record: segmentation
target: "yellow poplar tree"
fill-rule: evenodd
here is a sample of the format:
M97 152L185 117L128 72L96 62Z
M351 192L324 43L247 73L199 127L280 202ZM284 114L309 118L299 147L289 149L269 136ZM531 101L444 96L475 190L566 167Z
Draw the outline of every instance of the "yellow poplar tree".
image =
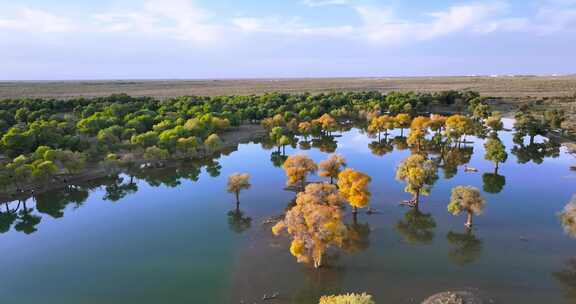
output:
M250 179L250 175L245 173L244 174L238 173L234 173L228 177L227 190L230 193L235 193L237 208L239 205L239 194L242 190L251 188Z
M410 127L411 122L412 120L410 115L409 114L401 113L397 115L396 115L395 119L396 127L401 129L401 136L403 136L403 130Z
M320 125L323 131L326 131L329 135L331 131L332 131L337 127L337 123L335 119L333 117L326 113L327 114L323 114L319 119L313 120L313 123Z
M291 254L296 257L297 261L301 263L312 263L316 269L322 265L322 257L327 248L331 246L342 247L346 236L346 227L342 222L343 215L341 210L344 200L336 186L325 183L315 183L307 186L304 192L298 193L296 200L296 205L287 212L284 218L273 227L272 231L275 235L279 235L285 229L292 239L290 250Z
M307 175L316 172L318 168L314 161L305 155L299 154L297 155L289 156L284 163L283 166L288 179L287 186L300 186L303 190L305 187Z
M368 189L368 186L372 179L368 175L350 168L347 168L338 175L338 187L342 195L349 203L353 208L353 213L357 215L357 209L366 207L369 202L371 194Z
M330 184L333 184L334 180L338 178L338 176L341 171L342 167L346 166L346 161L342 155L338 154L332 154L328 159L324 160L319 163L319 168L320 170L319 175L323 177L330 177Z
M396 179L406 183L405 191L409 193L413 194L413 203L415 208L418 208L420 195L428 195L432 186L437 179L437 169L436 165L432 160L428 160L423 156L419 154L415 154L408 157L401 162L397 169L396 175Z
M479 215L481 214L486 202L482 197L479 190L477 188L470 186L460 186L453 188L449 205L447 207L449 212L454 215L458 215L462 212L467 212L467 220L465 224L467 228L472 228L472 219L473 215Z

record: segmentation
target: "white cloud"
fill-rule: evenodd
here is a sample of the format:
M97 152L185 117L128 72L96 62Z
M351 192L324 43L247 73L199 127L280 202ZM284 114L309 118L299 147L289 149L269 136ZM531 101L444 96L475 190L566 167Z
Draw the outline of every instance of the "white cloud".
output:
M141 8L125 13L112 13L98 14L93 16L99 28L104 31L123 32L140 32L146 34L154 34L169 35L176 39L197 42L213 42L219 39L221 35L221 27L211 23L212 16L206 11L195 5L194 1L188 0L146 0Z
M481 3L465 4L452 6L442 11L432 12L424 14L427 20L421 21L406 20L399 18L392 8L354 7L363 20L361 31L368 39L375 42L391 44L429 40L448 35L467 31L485 33L505 29L509 30L513 29L517 30L526 25L524 19L499 19L495 17L505 14L508 6L503 2L494 2L492 3Z
M242 31L249 33L255 33L259 32L266 33L271 33L289 35L319 35L328 36L345 35L353 32L354 28L351 26L342 26L326 27L310 26L303 23L299 17L284 18L278 17L254 18L256 17L240 17L232 19L232 24Z
M28 8L29 7L21 7L21 8L14 10L11 17L4 17L0 16L0 28L22 31L33 32L42 32L46 33L55 32L68 32L74 30L72 23L67 19L63 17L57 16L48 12L40 10Z
M170 38L200 44L208 44L235 39L253 39L247 35L270 34L297 36L319 36L355 39L361 39L382 44L399 44L432 40L437 38L465 33L484 34L522 31L532 33L546 34L576 30L576 0L533 0L532 12L522 16L516 16L506 0L499 0L465 3L449 6L440 11L413 13L407 17L403 17L395 10L389 7L367 6L360 6L356 0L302 0L302 4L312 7L320 7L330 5L345 5L352 14L360 17L360 22L354 24L352 20L329 26L322 26L307 22L298 16L273 15L276 11L262 17L246 16L230 18L209 11L197 5L196 0L144 0L135 7L128 7L110 12L77 14L75 18L60 16L41 10L24 7L10 11L9 15L0 16L0 29L45 33L50 32L109 33L122 33Z
M540 4L536 15L534 18L535 30L541 34L545 34L563 31L574 31L576 28L576 0L549 0Z
M333 5L346 5L351 4L351 0L303 0L301 3L304 5L311 7L319 7Z

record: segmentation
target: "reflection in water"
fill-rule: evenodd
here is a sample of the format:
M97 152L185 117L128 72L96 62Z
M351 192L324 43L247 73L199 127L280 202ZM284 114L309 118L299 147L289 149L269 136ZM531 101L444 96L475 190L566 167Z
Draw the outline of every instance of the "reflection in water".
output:
M373 155L379 156L383 156L393 151L394 150L393 141L391 140L383 139L379 141L374 141L369 144L368 146Z
M566 263L565 269L561 271L552 273L552 276L562 285L563 289L564 297L572 303L576 302L576 258L570 258Z
M525 164L531 161L537 164L542 164L545 158L550 157L555 158L559 157L560 153L560 144L553 141L546 141L542 143L532 143L525 145L521 140L520 142L516 141L517 144L512 148L512 154L516 156L519 164Z
M130 194L136 193L138 191L138 187L131 177L128 183L123 183L124 178L120 177L116 177L112 184L106 185L105 189L106 193L103 198L104 200L108 200L113 202L117 202L126 196Z
M16 231L23 232L26 234L30 234L37 231L36 226L41 222L41 217L30 213L35 209L31 208L27 208L26 201L23 201L23 208L19 211L18 216L18 220L14 227Z
M576 194L572 196L571 201L567 204L565 206L562 212L559 214L560 220L566 234L576 239Z
M270 159L273 165L274 166L279 168L282 167L282 166L288 157L288 156L281 154L281 152L272 152L271 155Z
M405 137L401 136L396 136L398 137L394 137L393 142L394 147L399 151L403 151L408 149L409 147Z
M474 262L480 257L482 250L482 240L476 238L472 233L471 229L467 229L467 231L463 233L460 233L449 231L446 237L449 243L455 247L451 249L448 254L451 261L460 266L463 266Z
M483 181L483 190L488 193L492 193L495 194L500 193L503 189L506 183L506 178L505 176L492 173L485 173L482 175Z
M312 139L312 147L317 148L322 152L327 153L333 153L336 151L337 147L337 141L335 140L335 136L323 136L321 137Z
M252 218L245 215L243 211L242 211L238 208L235 209L228 212L228 223L230 230L239 234L240 234L249 229L250 229L252 221Z
M344 242L343 247L344 251L350 254L358 253L364 251L368 249L370 245L370 240L369 236L371 231L369 223L360 224L355 221L351 224L346 225L347 229L347 236Z
M341 266L326 266L322 268L314 270L308 268L304 269L306 276L305 275L306 281L303 287L297 291L294 297L290 303L314 303L323 295L340 293L343 288L346 271L345 267ZM336 265L339 256L335 254L328 254L325 258L327 261L327 265ZM310 301L314 298L314 302Z
M8 203L5 203L6 210L1 212L0 213L0 233L4 233L8 232L17 218L17 214L13 211L9 209L9 207Z
M462 146L460 147L454 147L445 152L445 154L443 157L443 165L442 167L444 174L445 179L450 179L455 176L458 172L458 167L469 163L473 154L474 150L472 146Z
M36 207L39 212L49 215L54 218L61 218L64 214L64 210L68 204L74 203L76 208L80 207L85 202L89 196L89 191L86 189L74 186L70 186L62 190L55 190L39 194L35 196L36 202Z
M418 209L410 209L404 214L404 218L395 224L395 229L404 239L408 244L430 244L434 238L434 230L436 227L436 222L430 213L423 213Z

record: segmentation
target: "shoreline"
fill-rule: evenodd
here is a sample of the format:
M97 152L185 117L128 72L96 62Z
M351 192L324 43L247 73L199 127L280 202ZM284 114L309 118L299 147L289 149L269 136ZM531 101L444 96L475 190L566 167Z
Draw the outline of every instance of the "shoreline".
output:
M83 184L106 177L111 174L99 163L91 163L81 172L73 175L67 174L59 174L54 177L52 181L45 183L29 182L22 186L22 191L17 193L12 185L9 191L4 190L0 191L0 203L6 203L35 194L47 192L66 188L71 185ZM260 124L244 124L236 128L226 131L219 135L222 141L222 145L211 155L206 157L226 151L227 149L234 148L241 144L248 143L261 138L267 134L265 130ZM160 168L167 168L174 167L180 164L182 160L176 159L170 159ZM139 166L149 163L149 162L139 158L135 163ZM205 157L195 157L190 160L197 160ZM123 171L119 169L119 174Z

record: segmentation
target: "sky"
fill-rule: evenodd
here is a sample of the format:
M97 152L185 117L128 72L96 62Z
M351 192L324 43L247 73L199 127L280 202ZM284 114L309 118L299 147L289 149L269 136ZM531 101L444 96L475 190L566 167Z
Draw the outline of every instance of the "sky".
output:
M519 0L457 1L441 0L429 1L371 0L134 0L0 0L0 80L161 79L268 78L309 77L359 77L528 74L576 74L576 0Z

